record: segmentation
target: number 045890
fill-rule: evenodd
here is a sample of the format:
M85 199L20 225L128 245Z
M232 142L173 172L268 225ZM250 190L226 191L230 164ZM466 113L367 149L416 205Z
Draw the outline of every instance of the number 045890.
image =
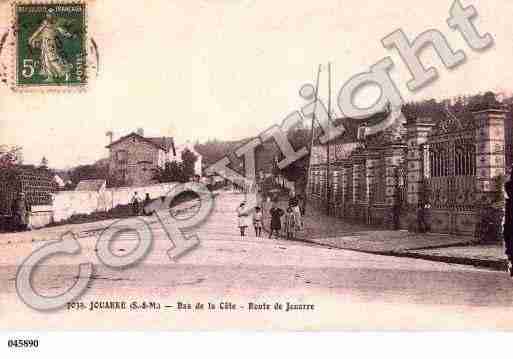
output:
M8 342L8 347L11 348L29 348L34 347L32 348L37 348L39 344L39 340L37 339L9 339Z

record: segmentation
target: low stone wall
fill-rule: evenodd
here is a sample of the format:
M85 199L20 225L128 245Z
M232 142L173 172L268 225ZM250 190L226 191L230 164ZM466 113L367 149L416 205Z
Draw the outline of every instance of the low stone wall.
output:
M149 186L139 187L131 187L109 188L101 192L89 191L67 191L59 192L54 195L52 209L54 222L65 220L76 214L90 214L96 212L100 212L107 211L120 205L125 205L129 204L134 193L137 192L140 198L143 200L147 192L152 199L166 196L177 183L163 183Z
M53 218L53 207L48 205L41 205L39 206L32 206L31 210L30 223L31 227L35 229L44 227L52 222Z

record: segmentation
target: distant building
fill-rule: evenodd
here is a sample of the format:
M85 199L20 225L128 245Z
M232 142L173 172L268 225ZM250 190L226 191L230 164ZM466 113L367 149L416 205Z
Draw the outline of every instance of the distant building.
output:
M66 186L73 184L72 183L68 174L64 172L60 172L62 173L55 173L53 179L59 190L63 190Z
M173 138L171 137L145 137L143 132L140 128L137 132L133 132L110 143L107 147L110 151L109 162L109 181L112 186L140 186L155 183L154 176L154 169L159 167L163 168L166 162L172 160L176 155Z
M64 188L66 184L65 183L63 179L57 174L55 174L53 178L54 181L59 189L60 189Z
M83 180L78 183L76 189L75 187L75 191L83 191L102 192L106 187L106 181L101 179L94 179L92 180Z
M196 157L197 158L195 164L195 174L201 176L202 174L202 155L195 150L193 145L188 141L185 144L179 145L175 147L175 151L176 155L170 157L172 162L173 161L182 162L182 153L186 150L188 150L193 153Z

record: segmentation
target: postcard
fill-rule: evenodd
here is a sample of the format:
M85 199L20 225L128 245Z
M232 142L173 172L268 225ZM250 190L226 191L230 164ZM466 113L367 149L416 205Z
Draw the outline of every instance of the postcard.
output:
M131 2L118 0L0 0L0 329L7 331L149 331L260 330L266 331L513 330L513 183L510 178L513 161L513 30L504 16L513 12L513 3L505 1L445 0L423 1L278 1L224 0ZM37 347L36 339L11 340L9 346Z

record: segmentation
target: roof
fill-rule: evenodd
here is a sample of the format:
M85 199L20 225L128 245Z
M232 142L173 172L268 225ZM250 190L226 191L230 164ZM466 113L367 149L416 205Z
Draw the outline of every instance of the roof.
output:
M345 130L343 134L329 142L332 144L358 142L358 128L364 124L371 126L381 122L386 119L389 114L389 112L384 111L373 114L368 117L359 119L346 117L333 120L335 128L343 124ZM319 145L319 138L316 138L314 142L315 145Z
M115 141L106 146L107 149L130 138L135 137L152 145L167 152L172 149L174 154L176 154L173 137L144 137L140 135L135 132L129 134L121 137Z
M176 152L174 143L174 139L171 137L146 137L144 138L150 141L157 146L164 149L167 152L172 149L174 155L176 155Z
M64 171L57 171L53 173L59 177L65 182L71 181L71 178L68 172Z
M106 180L100 179L97 179L93 180L83 180L78 183L76 188L75 191L99 191L105 186L106 182Z

